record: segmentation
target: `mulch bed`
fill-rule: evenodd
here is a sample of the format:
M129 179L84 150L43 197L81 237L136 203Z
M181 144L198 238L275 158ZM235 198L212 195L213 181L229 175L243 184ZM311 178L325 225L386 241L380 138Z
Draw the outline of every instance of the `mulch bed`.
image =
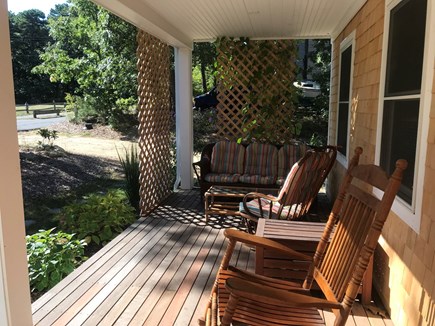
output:
M23 192L24 201L32 200L40 198L54 197L61 196L79 187L102 178L107 178L111 177L115 174L119 175L122 171L119 162L96 157L66 153L62 148L55 146L54 150L45 151L34 148L20 148L20 156ZM68 134L76 136L85 136L109 139L134 139L134 136L124 135L114 130L108 126L94 124L93 129L87 130L83 129L83 124L76 124L67 122L63 122L49 127L48 129L56 130L60 133Z
M24 201L33 200L39 198L44 198L50 196L57 197L88 183L95 181L102 178L109 178L115 173L122 173L119 162L95 157L66 153L58 147L51 151L40 151L32 149L26 149L20 150L20 155L23 193Z

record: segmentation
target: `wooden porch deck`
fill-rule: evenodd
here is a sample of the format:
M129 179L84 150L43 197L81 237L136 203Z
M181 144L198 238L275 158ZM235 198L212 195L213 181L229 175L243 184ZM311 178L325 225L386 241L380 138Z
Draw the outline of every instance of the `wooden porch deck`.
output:
M197 325L197 320L203 313L221 257L225 249L223 231L227 227L241 227L238 218L229 218L223 221L217 217L211 217L208 225L204 223L203 206L197 190L176 192L148 217L140 219L33 304L33 323L37 325ZM347 325L363 326L392 325L391 321L374 314L357 303ZM243 246L239 246L238 255L233 256L233 263L240 267L254 270L255 251ZM323 311L326 322L331 325L332 313Z

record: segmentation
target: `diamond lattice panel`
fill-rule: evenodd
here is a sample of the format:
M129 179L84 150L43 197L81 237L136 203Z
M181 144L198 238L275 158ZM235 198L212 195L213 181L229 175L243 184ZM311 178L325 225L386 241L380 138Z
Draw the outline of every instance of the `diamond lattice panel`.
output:
M170 150L170 129L171 123L170 100L170 51L169 46L158 39L140 30L137 35L138 47L137 51L138 61L138 72L139 122L140 173L141 216L147 214L159 204L170 192L170 177L171 173Z
M293 130L290 125L293 109L292 105L287 105L291 98L286 98L282 90L288 89L294 78L294 64L288 64L294 60L292 56L294 43L288 40L252 42L252 51L248 52L242 47L234 46L229 43L222 43L218 48L218 64L221 68L218 72L219 87L217 119L217 134L220 139L238 140L246 135L246 127L255 118L259 123L274 131L268 137L260 140L277 143L286 142L293 137ZM261 98L281 97L275 102L282 103L266 119L260 120L258 105L266 107L268 103L258 103L254 104L250 102L250 96L252 92L265 94ZM262 75L260 67L272 67L275 72L272 78L265 74L262 80L253 84L252 79L258 79ZM280 51L288 51L289 55L286 63L275 54ZM270 46L264 47L259 42L269 42ZM249 106L249 116L242 111Z

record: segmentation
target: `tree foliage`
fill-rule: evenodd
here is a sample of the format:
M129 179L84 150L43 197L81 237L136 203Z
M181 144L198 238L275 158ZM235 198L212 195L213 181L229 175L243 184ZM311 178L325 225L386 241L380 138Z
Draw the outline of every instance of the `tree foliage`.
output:
M321 90L321 95L316 98L314 105L323 110L328 111L329 103L330 80L331 50L331 43L329 39L320 39L316 40L313 40L313 51L309 52L309 57L313 64L311 71L313 79L319 83Z
M56 6L49 15L48 24L52 40L41 55L42 64L34 68L35 72L49 75L51 82L59 82L63 84L76 83L77 86L73 95L82 97L86 101L91 101L95 115L104 122L109 122L113 116L113 112L119 99L128 99L136 96L136 79L137 75L136 64L136 31L135 27L89 1L85 0L69 0L66 5Z
M33 9L14 14L9 11L9 22L14 82L15 86L15 98L17 103L23 103L27 102L31 103L48 102L55 100L61 100L63 97L63 90L60 83L51 84L48 76L31 74L33 68L41 63L40 54L51 39L49 36L49 30L46 18L43 12L37 9Z
M302 123L302 129L300 137L313 145L326 145L327 143L328 120L329 106L330 80L331 48L330 40L326 39L319 39L315 40L312 40L312 51L308 52L308 57L312 64L308 72L312 74L312 79L320 84L321 94L312 100L308 106L301 107L297 110L296 114Z
M216 50L216 46L214 43L206 42L202 42L198 43L194 43L192 54L193 68L195 71L195 68L199 69L201 76L202 93L206 93L209 89L210 85L210 80L214 81L211 77L214 75L216 58L217 56ZM199 93L198 90L194 90L194 92Z

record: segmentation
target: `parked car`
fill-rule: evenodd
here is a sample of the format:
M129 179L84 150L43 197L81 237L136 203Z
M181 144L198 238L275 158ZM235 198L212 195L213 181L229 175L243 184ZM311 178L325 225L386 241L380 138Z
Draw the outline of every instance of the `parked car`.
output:
M320 85L316 82L306 80L308 81L298 81L293 84L296 87L301 91L301 96L304 98L314 98L320 95L321 93Z
M214 108L216 107L218 103L217 97L218 93L216 85L208 92L204 94L199 95L195 97L194 98L194 109L202 110L205 109Z

